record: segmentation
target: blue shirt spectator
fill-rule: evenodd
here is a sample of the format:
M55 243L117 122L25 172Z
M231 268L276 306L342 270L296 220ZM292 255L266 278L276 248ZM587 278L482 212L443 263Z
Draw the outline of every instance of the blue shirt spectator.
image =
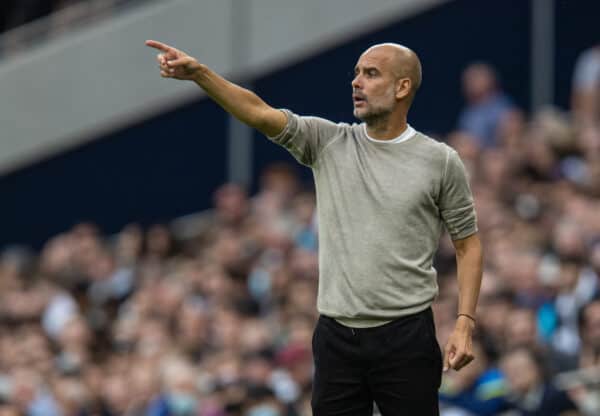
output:
M476 63L466 68L462 76L463 91L468 105L462 111L459 117L458 128L476 137L482 147L494 147L496 143L496 134L498 125L502 118L510 111L515 109L511 99L499 90L495 71L488 64Z

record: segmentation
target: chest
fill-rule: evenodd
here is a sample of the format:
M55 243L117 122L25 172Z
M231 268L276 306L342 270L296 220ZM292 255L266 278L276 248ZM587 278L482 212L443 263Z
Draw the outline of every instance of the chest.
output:
M352 143L347 143L324 155L319 181L325 181L334 194L345 195L357 205L374 204L381 210L410 214L423 208L436 209L441 177L438 165L435 161L419 152L412 151L410 147L392 144L381 147L357 146Z

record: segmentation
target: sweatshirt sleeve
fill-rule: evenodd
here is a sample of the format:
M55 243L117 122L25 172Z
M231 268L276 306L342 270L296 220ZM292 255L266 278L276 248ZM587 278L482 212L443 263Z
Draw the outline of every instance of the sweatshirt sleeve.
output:
M283 131L276 136L267 138L287 149L300 163L310 167L314 165L323 149L339 132L340 126L323 118L306 116L299 116L286 109L281 110L287 117L287 123Z
M465 168L458 154L454 149L448 148L448 152L442 181L441 192L439 202L440 213L445 226L452 240L456 240L465 238L477 232L477 221L474 203Z

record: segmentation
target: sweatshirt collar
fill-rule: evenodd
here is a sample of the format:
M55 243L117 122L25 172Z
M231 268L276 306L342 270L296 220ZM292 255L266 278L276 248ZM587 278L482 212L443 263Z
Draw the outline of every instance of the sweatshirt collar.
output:
M407 140L414 136L416 132L408 123L407 127L403 133L397 137L393 139L387 140L381 140L372 138L367 132L366 125L367 124L363 124L364 132L369 141L380 143L399 143Z

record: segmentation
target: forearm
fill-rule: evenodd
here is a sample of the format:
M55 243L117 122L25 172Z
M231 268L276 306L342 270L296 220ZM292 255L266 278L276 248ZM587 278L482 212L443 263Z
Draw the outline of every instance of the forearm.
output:
M480 241L478 236L474 235L466 238L460 243L455 243L456 249L457 271L459 291L458 312L474 317L482 279L482 250Z
M261 98L251 91L235 84L225 79L204 65L201 66L193 80L207 93L207 95L211 98L225 110L244 123L260 131L267 136L274 136L284 129L286 121L286 117L282 112L275 110L264 102Z

